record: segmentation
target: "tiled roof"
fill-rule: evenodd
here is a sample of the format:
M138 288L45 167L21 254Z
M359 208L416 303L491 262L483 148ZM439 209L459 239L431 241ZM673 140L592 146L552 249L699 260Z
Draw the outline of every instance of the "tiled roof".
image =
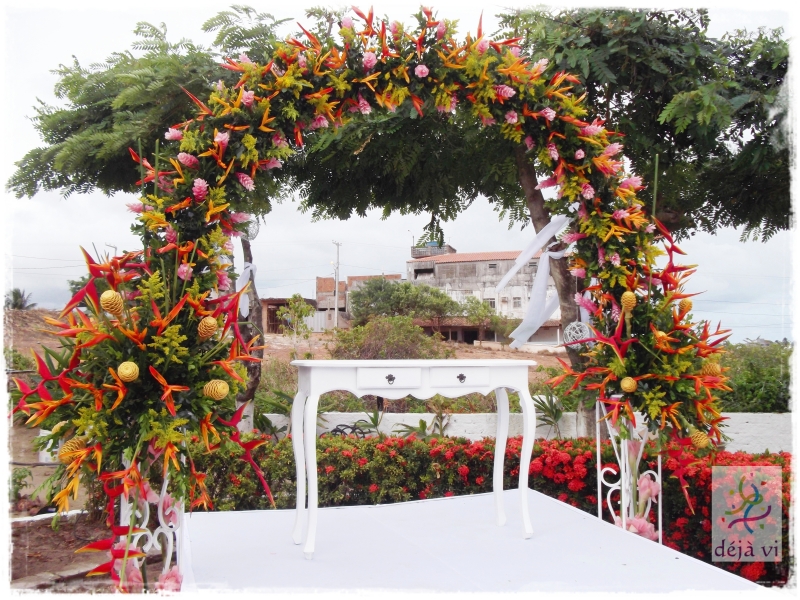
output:
M448 263L489 261L508 260L516 260L521 253L520 249L510 251L477 252L473 253L452 253L414 259L407 262L412 264L421 262ZM541 251L536 253L535 258L541 257Z

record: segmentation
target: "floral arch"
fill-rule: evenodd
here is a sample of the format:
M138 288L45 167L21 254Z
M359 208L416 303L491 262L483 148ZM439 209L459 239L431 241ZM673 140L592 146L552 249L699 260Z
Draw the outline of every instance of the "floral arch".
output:
M646 212L636 195L642 179L624 172L621 138L584 109L577 76L549 69L546 59L533 63L521 54L517 39L489 40L478 27L477 36L457 42L452 24L424 9L413 32L354 9L356 17L341 20L341 44L323 46L311 32L281 44L265 65L243 55L220 66L241 75L231 88L220 82L205 99L190 95L198 110L195 119L168 128L167 160L157 154L152 161L130 150L141 169L142 195L134 228L142 237L144 249L101 261L85 254L91 278L50 325L63 342L61 351L36 357L41 381L35 388L18 379L18 411L28 415L28 424L50 428L53 441L66 441L60 454L63 464L54 478L56 505L63 512L84 475L102 480L109 499L109 524L119 536L134 530L115 526L117 497L146 497L151 481L163 483L177 501L208 508L210 501L184 440L198 435L210 451L220 444L220 431L242 447L269 495L269 487L249 452L262 441L242 441L236 428L244 407L236 411L233 398L243 385L256 341L243 339L238 324L239 301L244 289L232 293L232 238L247 226L248 194L304 144L304 134L315 129L340 127L373 111L407 111L421 117L433 112L445 118L457 111L468 111L486 127L497 127L505 139L525 147L528 157L551 175L538 186L558 188L557 199L547 202L551 213L572 224L562 240L572 245L571 270L586 290L574 299L590 315L593 334L585 340L589 367L580 373L569 368L551 383L593 390L611 408L610 417L641 411L650 430L703 444L720 440L720 416L713 390L726 388L719 367L707 358L717 353L725 332L690 322L691 302L682 287L693 270L674 264L673 256L681 253L668 232ZM663 269L655 264L663 241L668 257ZM90 549L112 549L114 536ZM102 279L111 288L100 296L96 283ZM112 560L97 571L112 573Z

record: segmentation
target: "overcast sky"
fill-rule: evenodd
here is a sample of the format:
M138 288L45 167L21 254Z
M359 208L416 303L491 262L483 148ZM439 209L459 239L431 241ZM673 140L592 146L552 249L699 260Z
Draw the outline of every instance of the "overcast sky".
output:
M29 120L37 98L57 105L52 89L57 80L51 71L76 56L84 66L103 60L113 52L130 49L136 22L166 23L171 42L186 37L210 47L211 36L202 33L200 24L228 5L205 0L165 2L142 1L117 7L105 2L70 3L70 9L60 2L14 3L5 7L4 82L5 125L2 177L7 182L18 159L41 143ZM128 231L132 216L124 207L133 197L120 195L110 198L98 193L62 199L57 193L41 193L34 198L17 200L5 191L4 232L5 288L17 287L33 294L33 300L43 307L60 309L69 298L67 281L85 273L78 245L101 252L137 248L138 240ZM341 276L404 272L412 238L420 236L428 216L394 216L382 222L378 213L344 222L332 221L312 223L292 202L274 207L253 245L258 274L257 284L261 297L285 297L297 292L313 298L315 276L332 276L336 250L332 240L341 242ZM695 315L734 327L734 341L760 336L767 339L791 338L792 248L794 233L783 232L768 242L739 243L739 232L724 229L715 236L700 234L683 244L687 263L699 263L700 269L691 281L691 291L707 292L695 300ZM446 225L446 240L460 252L522 249L531 238L532 228L508 230L485 201L478 201L454 222ZM717 36L734 28L783 27L790 33L796 28L796 13L778 2L742 2L706 3L711 9L711 34ZM442 17L460 19L459 33L474 32L482 9L485 31L495 31L495 14L508 6L527 6L527 2L500 2L439 1L433 5ZM261 10L272 11L275 16L304 21L303 7L327 4L321 1L300 0L286 3L250 3ZM407 21L419 5L414 2L373 2L376 14ZM660 2L659 7L686 6L686 1L679 4ZM236 267L242 269L239 251ZM757 6L762 12L747 10Z

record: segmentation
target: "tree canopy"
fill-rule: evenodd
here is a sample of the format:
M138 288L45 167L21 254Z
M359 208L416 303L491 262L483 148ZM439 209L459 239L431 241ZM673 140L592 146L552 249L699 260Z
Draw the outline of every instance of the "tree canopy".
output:
M354 325L362 325L377 317L405 316L422 319L431 319L462 314L463 308L440 289L425 285L415 285L409 282L397 282L381 278L373 278L365 281L362 287L353 291L350 295L351 312L354 318Z

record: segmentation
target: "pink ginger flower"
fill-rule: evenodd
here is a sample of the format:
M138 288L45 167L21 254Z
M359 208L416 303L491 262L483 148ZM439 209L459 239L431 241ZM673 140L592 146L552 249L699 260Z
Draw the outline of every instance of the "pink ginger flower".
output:
M477 51L482 54L489 48L490 44L489 40L482 38L478 43L476 47Z
M390 31L393 35L397 35L398 33L401 29L401 24L397 21L393 21L389 26Z
M513 46L509 48L509 50L514 57L519 57L521 52L521 48L517 46Z
M204 201L207 195L209 187L207 183L204 179L199 178L194 180L192 190L194 198L198 203Z
M239 62L242 63L247 63L252 64L252 60L244 53L241 53L239 57Z
M230 214L230 219L232 223L237 224L249 221L252 219L252 215L242 212L236 212Z
M585 153L583 149L579 149L575 152L574 156L576 160L581 160L585 157Z
M554 143L549 143L546 148L551 159L556 160L560 159L559 158L559 154L557 149Z
M553 121L556 116L556 112L551 108L548 107L538 112L540 115L544 117L547 121Z
M611 262L613 266L618 267L620 266L621 260L619 254L615 252L611 257L610 262Z
M642 474L637 483L638 490L641 496L640 501L645 502L651 497L655 502L661 491L659 483L653 479L647 474Z
M612 305L611 317L614 322L619 322L621 315L621 311L619 306L614 302Z
M177 156L178 161L183 165L189 168L195 169L199 167L199 162L198 158L190 154L184 152L180 152Z
M123 587L125 592L132 593L141 593L143 590L143 580L141 571L135 564L133 560L128 560L126 566L125 583Z
M594 188L590 185L588 183L584 183L581 189L581 194L583 198L590 200L594 198L595 192Z
M603 247L599 246L598 247L598 263L600 267L602 267L606 264L605 255L605 251Z
M597 307L592 301L585 297L580 293L576 292L574 299L575 303L582 308L591 314L596 313Z
M588 217L588 213L584 205L582 203L578 208L577 212L578 218L582 221L586 220Z
M275 158L270 158L264 162L259 164L259 168L263 170L267 170L275 168L282 168L282 162Z
M172 141L179 141L183 139L183 134L180 130L173 128L169 128L165 135L165 139Z
M570 269L570 272L574 277L579 278L585 278L586 276L586 272L585 268L573 268L575 269Z
M214 141L219 144L222 154L227 147L230 138L229 133L225 132L219 132L214 136Z
M234 246L231 240L229 238L223 245L223 247L224 251L228 254L233 254L234 250Z
M622 180L619 184L619 188L637 190L643 188L642 183L641 177L637 176L632 176Z
M651 223L646 226L645 231L648 233L652 233L655 229L656 228L654 224L652 223Z
M353 25L353 21L352 18L348 17L343 17L341 21L341 27L343 28L352 29Z
M361 94L359 94L358 99L358 109L360 113L366 115L371 113L371 107L367 100L363 98Z
M539 190L544 189L558 185L558 180L556 176L552 176L539 182L535 189Z
M323 115L316 115L308 127L313 130L320 128L327 128L329 125L327 118Z
M171 226L167 226L165 233L165 238L168 243L177 243L177 233Z
M605 148L603 152L603 156L607 156L612 157L616 155L621 151L624 146L618 143L612 143Z
M562 241L567 244L571 244L579 240L587 237L587 234L583 233L575 232L571 232L562 236Z
M492 117L488 117L481 116L481 120L483 125L486 126L490 126L496 124L496 120Z
M440 20L438 23L436 30L436 36L437 40L441 40L444 36L446 32L446 26L444 21Z
M305 70L307 66L307 60L305 55L300 53L297 59L297 63L301 70Z
M242 94L242 103L244 106L249 108L253 105L254 101L255 91L244 91Z
M655 532L654 525L642 517L626 518L626 526L628 531L635 533L647 539L654 541L658 541L658 534ZM622 522L620 517L615 516L615 523L618 527L622 527Z
M508 111L505 115L505 121L509 124L516 124L518 121L518 115L515 111L511 110L512 111Z
M591 136L598 135L606 129L603 126L604 121L596 117L590 125L586 126L581 129L581 135L587 136Z
M422 64L416 66L414 71L415 75L419 78L426 78L429 74L429 70L427 66Z
M622 209L618 209L613 212L612 215L613 218L618 221L630 217L630 213L626 210Z
M277 133L272 136L272 142L274 146L281 148L288 147L288 143L285 136L281 133Z
M549 60L545 58L538 60L532 67L533 78L537 77L542 74L549 64Z
M364 54L362 63L365 70L368 71L372 69L377 63L377 58L374 52L365 52Z
M159 189L168 194L171 194L174 190L174 186L173 188L172 182L167 176L161 175L158 181L158 185Z
M527 148L527 151L531 151L534 147L534 142L533 138L529 135L524 138L524 142Z
M220 92L224 91L225 87L223 80L220 79L214 86L217 91Z
M225 291L230 289L232 283L230 278L227 272L223 270L219 270L216 272L217 280L217 286L220 290Z
M503 99L508 99L516 95L516 91L512 87L505 85L496 85L494 87L497 97Z
M192 279L193 273L192 267L187 263L182 263L179 267L177 272L177 276L184 281L188 281Z
M140 214L143 212L144 206L141 202L133 202L131 203L127 203L126 205L129 211L136 214Z
M241 172L237 172L236 176L240 184L248 191L253 191L255 186L252 178L246 174Z
M177 592L181 590L182 580L182 576L176 564L166 573L164 573L159 576L156 588L163 591L172 591Z

